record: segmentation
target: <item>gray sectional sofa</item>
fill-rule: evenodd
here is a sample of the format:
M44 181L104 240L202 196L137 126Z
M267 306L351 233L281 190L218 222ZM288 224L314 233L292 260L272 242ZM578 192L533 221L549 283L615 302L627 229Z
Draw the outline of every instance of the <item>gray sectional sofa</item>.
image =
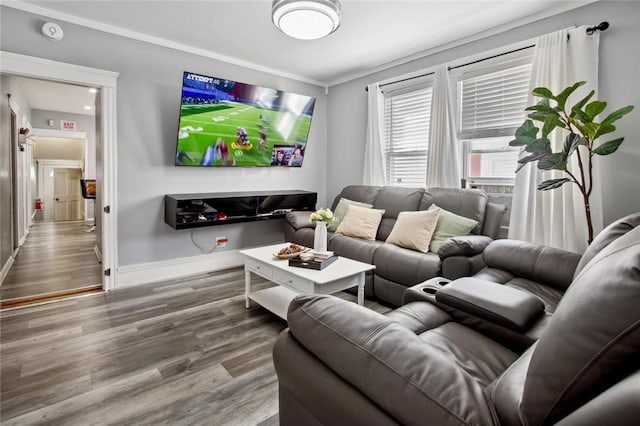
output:
M331 206L334 210L341 198L371 204L376 209L384 209L385 213L378 229L376 239L371 241L351 237L336 233L329 233L328 249L339 255L374 265L377 269L366 276L365 295L400 307L405 289L433 277L442 276L451 279L472 275L483 267L482 251L499 234L500 226L506 207L489 202L487 194L479 190L463 189L382 187L355 185L345 187L335 198ZM437 253L424 253L400 247L385 242L392 230L399 213L403 211L427 210L433 204L458 215L475 220L479 223L469 236L457 237L446 242ZM290 212L285 219L285 241L312 247L314 238L314 225L309 222L309 212Z
M458 286L455 294L449 290L447 298L418 298L384 316L350 302L328 296L299 295L290 305L287 318L289 326L276 341L273 359L279 382L279 419L281 425L347 424L352 425L566 425L638 425L640 416L640 213L615 222L600 233L582 256L517 241L506 253L502 240L494 242L485 252L488 263L479 278L487 279L498 278L500 285L484 281L483 288L498 287L486 294L491 304L478 305L475 291L478 282L471 283L469 304L451 303L465 282L478 280L463 278L448 284L438 294ZM545 283L568 288L552 315L532 316L533 322L521 329L503 326L503 319L519 319L523 310L522 295L540 288ZM525 346L515 334L527 335L534 328L540 332ZM511 332L507 334L488 327L490 322Z

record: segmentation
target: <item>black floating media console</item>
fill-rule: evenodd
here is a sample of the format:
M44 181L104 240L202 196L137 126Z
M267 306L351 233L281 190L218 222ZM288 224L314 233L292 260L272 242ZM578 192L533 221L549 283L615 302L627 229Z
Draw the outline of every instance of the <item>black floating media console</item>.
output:
M239 223L282 218L290 211L314 211L317 200L317 192L294 190L291 191L241 192L225 193L193 194L177 194L165 195L165 222L176 229L181 229Z

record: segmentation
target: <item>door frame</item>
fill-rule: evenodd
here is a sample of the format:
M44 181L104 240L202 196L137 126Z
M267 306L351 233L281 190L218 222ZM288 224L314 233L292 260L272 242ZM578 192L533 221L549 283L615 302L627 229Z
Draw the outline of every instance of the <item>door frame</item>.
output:
M117 216L118 209L117 198L117 114L116 106L117 80L120 73L71 64L4 51L0 51L0 71L9 74L67 83L84 85L99 88L101 94L100 98L101 124L97 137L101 137L102 147L102 198L103 206L108 206L110 213L100 212L102 220L101 224L102 242L101 253L103 269L111 274L103 274L103 289L107 291L117 288L118 277Z

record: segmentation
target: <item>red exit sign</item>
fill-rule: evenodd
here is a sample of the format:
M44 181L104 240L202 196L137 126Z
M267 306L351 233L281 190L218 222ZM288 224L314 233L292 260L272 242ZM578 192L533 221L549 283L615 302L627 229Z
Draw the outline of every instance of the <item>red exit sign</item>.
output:
M76 131L77 127L77 125L75 121L61 120L61 130L72 131Z

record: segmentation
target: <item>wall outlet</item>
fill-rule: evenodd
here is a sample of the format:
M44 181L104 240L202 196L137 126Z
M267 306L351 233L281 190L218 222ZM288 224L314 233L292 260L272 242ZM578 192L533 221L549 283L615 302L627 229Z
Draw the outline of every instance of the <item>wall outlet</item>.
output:
M216 247L225 247L228 241L228 238L225 236L221 237L217 237L216 240Z

